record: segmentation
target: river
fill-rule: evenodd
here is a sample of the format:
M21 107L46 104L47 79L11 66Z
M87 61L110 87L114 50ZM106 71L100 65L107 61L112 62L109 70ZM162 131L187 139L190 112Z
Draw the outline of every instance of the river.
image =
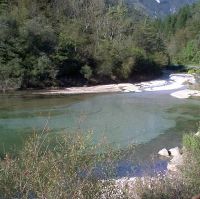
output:
M181 139L183 134L197 130L200 119L200 102L199 98L185 99L177 99L171 96L169 90L164 91L154 92L149 91L137 93L133 92L129 93L93 94L81 95L42 95L36 92L16 92L0 95L0 150L1 154L11 150L20 148L25 138L33 132L40 132L48 122L48 127L52 133L68 132L72 132L80 131L84 133L93 131L94 137L94 142L97 142L104 137L111 143L123 148L131 144L137 144L137 148L133 152L136 162L149 162L152 157L163 147L173 147L181 145Z

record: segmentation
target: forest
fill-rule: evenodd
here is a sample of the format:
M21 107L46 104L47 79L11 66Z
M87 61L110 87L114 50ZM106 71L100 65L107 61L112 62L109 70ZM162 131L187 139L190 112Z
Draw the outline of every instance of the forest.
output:
M200 64L200 1L197 2L197 3L190 6L188 5L184 6L179 12L173 15L167 17L163 20L160 19L156 21L156 28L161 32L163 40L167 49L168 55L170 56L171 62L176 64L195 65L199 66Z
M37 0L2 0L0 4L0 79L1 89L16 89L62 87L82 85L86 84L91 85L115 82L139 81L153 78L160 75L163 67L172 64L199 64L200 60L200 42L199 31L200 29L199 14L200 3L191 6L187 6L180 10L180 12L164 19L155 19L140 11L126 6L123 1L103 0L45 0L41 1Z

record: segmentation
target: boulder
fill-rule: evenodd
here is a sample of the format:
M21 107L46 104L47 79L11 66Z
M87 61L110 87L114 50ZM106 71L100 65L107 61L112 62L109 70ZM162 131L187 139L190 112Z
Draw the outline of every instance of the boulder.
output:
M169 171L177 172L180 166L183 165L183 156L182 155L178 155L174 157L173 157L171 161L168 163L167 168Z
M157 153L162 156L169 157L170 156L169 151L165 148L164 148Z
M181 154L179 147L174 147L176 148L173 148L169 150L169 154L174 157L182 155Z
M177 170L178 170L176 165L169 163L168 162L167 169L168 171L177 172Z
M200 137L200 131L198 131L195 135L195 136Z

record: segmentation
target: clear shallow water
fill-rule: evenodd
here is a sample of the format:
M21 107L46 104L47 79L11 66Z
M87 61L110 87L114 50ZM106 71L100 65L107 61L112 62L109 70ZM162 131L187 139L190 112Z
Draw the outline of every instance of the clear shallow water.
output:
M22 93L18 92L7 95L0 94L0 153L8 150L14 145L18 147L28 134L34 131L41 131L48 120L48 126L53 132L57 133L65 131L68 132L73 132L78 129L85 133L92 130L94 134L94 143L104 137L111 143L117 144L125 148L128 144L135 143L139 144L135 152L135 157L137 161L148 162L152 154L155 154L160 149L164 147L173 147L180 144L182 135L190 130L197 130L197 122L200 121L200 99L189 99L185 100L176 99L170 96L168 92L146 92L142 93L87 95L59 96L49 96L33 95L29 93Z

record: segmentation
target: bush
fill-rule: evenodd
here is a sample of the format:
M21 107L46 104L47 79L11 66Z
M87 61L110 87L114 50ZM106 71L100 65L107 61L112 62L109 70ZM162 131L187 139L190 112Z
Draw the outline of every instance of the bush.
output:
M184 161L183 174L183 179L188 187L189 192L194 195L200 193L200 155L199 157L200 151L200 138L191 134L187 135L185 135L183 139L183 143L186 149Z
M100 180L103 179L113 178L115 175L113 163L119 156L121 154L113 150L106 143L101 143L94 145L92 144L92 138L91 134L84 136L78 133L76 134L69 134L53 136L47 133L40 135L35 134L26 142L22 151L15 157L8 155L0 162L0 197L5 199L8 198L68 198L72 199L83 198L101 198L102 194L107 195L106 198L112 198L112 196L116 191L112 181Z
M13 89L17 89L21 87L22 80L21 76L22 76L23 71L20 65L21 61L20 59L15 58L5 63L1 58L0 61L0 90L7 91L5 90Z
M123 62L121 66L120 72L122 80L123 79L128 79L132 74L135 62L135 61L134 57L130 57L126 58Z
M190 74L195 74L199 75L200 73L200 69L196 69L194 68L192 69L191 69L187 72Z
M183 139L183 143L184 147L188 150L186 151L190 151L194 153L194 154L196 153L200 153L200 138L197 136L193 136L193 134L188 134L184 135Z
M80 73L81 71L81 73L84 77L85 79L90 80L90 79L92 76L92 70L90 66L86 65L82 67Z

